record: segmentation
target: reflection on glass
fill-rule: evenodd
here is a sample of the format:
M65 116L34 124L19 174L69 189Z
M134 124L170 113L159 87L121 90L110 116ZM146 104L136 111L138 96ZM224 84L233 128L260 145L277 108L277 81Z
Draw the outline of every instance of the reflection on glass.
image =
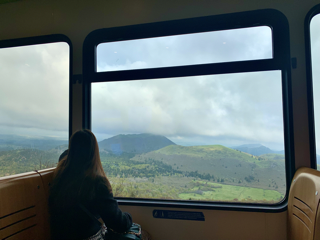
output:
M61 152L67 148L68 130L69 86L69 45L65 43L55 43L0 49L0 131L0 176L6 176L55 166Z
M320 62L320 31L319 33L320 25L320 13L312 18L310 25L311 40L311 44L312 66L312 72L314 100L314 106L315 128L316 141L317 157L317 167L319 171L320 169L320 156L318 152L318 149L320 149L320 138L319 140L320 134L320 126L319 122L320 118L320 96L318 92L320 88L320 68L319 70Z
M92 83L92 128L98 139L103 166L113 185L114 194L119 197L151 198L162 199L241 202L275 203L283 199L286 191L285 168L281 83L281 71L267 71L263 72L243 73L151 80L99 83Z
M263 59L272 58L272 33L270 27L254 27L248 28L190 34L134 40L104 43L98 45L97 50L97 72L137 69L177 66L199 64L224 62L250 60Z

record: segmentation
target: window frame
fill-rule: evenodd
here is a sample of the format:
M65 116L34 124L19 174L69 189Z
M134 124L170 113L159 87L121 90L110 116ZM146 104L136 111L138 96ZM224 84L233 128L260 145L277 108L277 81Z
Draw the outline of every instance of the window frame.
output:
M310 167L317 170L316 144L315 120L314 109L313 85L312 68L312 64L311 41L311 37L310 24L312 19L315 15L320 14L320 3L311 9L307 14L305 18L305 24L304 28L305 32L305 46L306 64L306 68L307 90L308 112L309 137L310 155Z
M124 81L176 77L216 74L251 72L273 70L281 70L282 74L282 90L283 108L284 136L285 144L286 184L287 188L285 197L281 202L272 205L253 203L213 202L197 201L171 200L150 199L118 198L119 204L145 206L205 209L269 212L281 212L286 210L291 181L295 170L294 161L294 155L291 82L291 61L290 54L289 25L285 16L280 11L271 9L259 10L203 17L169 21L110 28L96 30L92 32L86 37L83 47L83 121L83 128L91 129L91 83L98 82ZM100 43L141 39L156 37L213 31L234 29L257 26L269 26L272 30L273 55L272 59L238 61L181 66L166 67L102 72L97 72L97 47Z
M72 47L72 43L70 39L65 35L61 34L54 34L52 35L40 36L23 38L13 39L1 40L0 43L0 49L5 48L19 47L35 45L52 43L63 42L67 43L69 46L69 101L68 132L68 139L71 137L72 133L72 80L72 64L73 60L72 55L73 50Z

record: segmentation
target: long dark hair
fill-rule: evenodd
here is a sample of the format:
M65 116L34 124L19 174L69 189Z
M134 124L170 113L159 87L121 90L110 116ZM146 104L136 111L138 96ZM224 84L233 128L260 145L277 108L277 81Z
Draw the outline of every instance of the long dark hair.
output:
M110 184L103 169L100 158L98 144L94 134L89 130L84 129L76 132L70 137L68 155L66 156L59 162L57 167L54 172L54 178L50 190L49 205L52 205L62 207L68 207L78 202L84 202L93 199L96 193L96 188L95 187L98 180L107 186L110 192L113 192Z

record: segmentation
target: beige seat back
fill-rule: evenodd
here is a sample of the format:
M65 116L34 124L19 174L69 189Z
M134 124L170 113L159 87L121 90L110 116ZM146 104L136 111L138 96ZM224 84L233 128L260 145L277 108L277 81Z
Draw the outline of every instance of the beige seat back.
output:
M38 172L40 175L43 185L44 192L46 199L45 205L43 206L44 208L44 212L45 218L43 226L46 234L45 235L46 238L44 239L49 239L50 237L50 224L49 219L48 206L49 190L53 177L53 172L55 168L49 168L51 169L39 170Z
M48 220L46 210L47 202L47 198L44 191L44 187L40 175L36 172L30 172L22 174L0 178L0 239L13 240L17 239L18 240L24 239L25 240L31 239L40 240L49 239L46 231L45 224Z
M313 169L307 168L301 168L297 170L295 175L290 189L288 207L288 235L290 240L320 240L320 211L319 207L320 191L320 172Z

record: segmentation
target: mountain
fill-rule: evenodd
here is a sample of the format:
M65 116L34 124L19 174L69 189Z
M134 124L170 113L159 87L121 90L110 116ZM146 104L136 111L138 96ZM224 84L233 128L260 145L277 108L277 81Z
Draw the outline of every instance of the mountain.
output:
M279 154L285 155L285 154L284 150L279 150L281 151L274 151L274 153Z
M248 153L253 155L258 156L265 154L274 153L280 154L284 154L284 151L277 151L271 150L271 149L260 144L247 144L239 146L236 147L232 147L232 148L242 152Z
M119 155L123 153L123 152L128 153L144 153L160 149L169 145L175 145L175 143L163 136L151 134L147 134L121 134L104 140L99 142L99 147L100 151L105 150L114 154Z
M0 137L0 151L14 150L21 149L32 149L45 150L49 150L56 147L56 146L66 144L69 142L65 140L59 140L55 138L51 137L34 138L16 135L5 135L1 134Z
M192 176L210 179L215 179L223 182L227 184L277 190L284 193L286 189L285 184L285 163L284 159L280 160L277 154L271 155L266 158L255 156L229 148L219 145L197 146L190 146L170 145L158 150L146 153L138 154L130 160L143 162L151 164L159 161L163 163L172 166L173 170L178 170L182 172L187 176Z

